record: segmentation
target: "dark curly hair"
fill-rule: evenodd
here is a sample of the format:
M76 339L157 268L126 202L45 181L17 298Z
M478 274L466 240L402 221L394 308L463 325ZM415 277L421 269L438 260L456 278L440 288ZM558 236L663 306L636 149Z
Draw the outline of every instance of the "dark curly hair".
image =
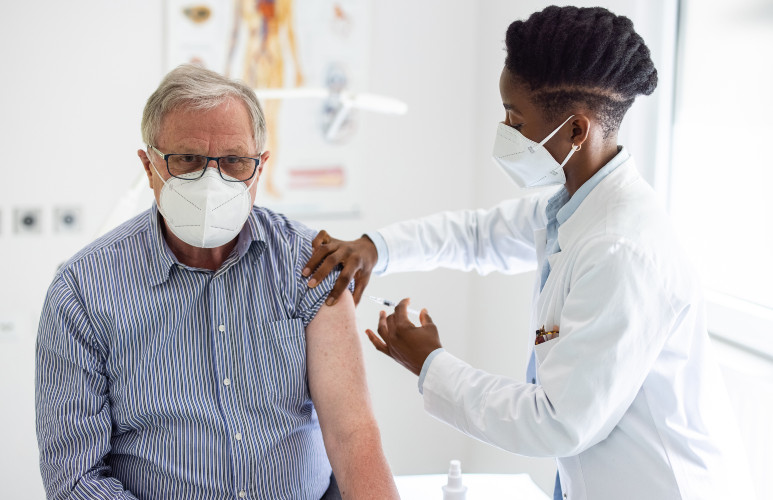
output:
M514 21L508 28L506 36L507 55L505 66L514 77L526 83L533 93L534 102L544 111L547 119L557 119L575 105L585 105L596 114L602 126L605 138L617 131L624 116L637 96L652 94L657 84L657 72L650 57L650 52L643 40L634 30L632 21L600 7L587 8L551 6L531 15L526 21Z

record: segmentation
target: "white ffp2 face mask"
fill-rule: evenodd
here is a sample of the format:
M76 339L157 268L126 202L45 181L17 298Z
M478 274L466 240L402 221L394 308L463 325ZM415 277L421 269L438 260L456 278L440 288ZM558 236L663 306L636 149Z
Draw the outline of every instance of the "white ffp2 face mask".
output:
M566 180L563 168L571 157L581 147L573 145L570 151L560 165L543 145L559 131L574 115L568 118L544 139L539 144L527 138L516 129L502 123L498 124L497 135L493 150L493 159L514 181L521 188L535 187L561 184L565 184Z
M206 167L202 177L194 180L172 177L164 181L152 161L151 163L164 184L159 196L158 207L170 230L185 243L200 248L214 248L226 244L239 234L252 208L252 199L249 191L259 175L257 171L249 187L242 182L230 182L223 179L216 168Z

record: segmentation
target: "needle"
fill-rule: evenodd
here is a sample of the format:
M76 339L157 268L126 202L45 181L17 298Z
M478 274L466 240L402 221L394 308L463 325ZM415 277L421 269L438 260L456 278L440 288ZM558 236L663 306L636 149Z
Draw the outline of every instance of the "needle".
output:
M396 302L378 297L372 296L367 296L375 302L385 306L394 308L398 304ZM407 312L414 315L418 317L420 315L420 311L412 308L407 308Z

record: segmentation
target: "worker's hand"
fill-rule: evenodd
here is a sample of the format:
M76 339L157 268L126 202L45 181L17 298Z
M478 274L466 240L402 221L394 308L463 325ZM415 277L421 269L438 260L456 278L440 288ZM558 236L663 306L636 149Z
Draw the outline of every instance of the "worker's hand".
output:
M403 299L395 308L395 312L388 317L384 311L380 311L378 330L379 337L369 329L365 332L376 349L390 357L418 376L426 359L433 350L442 347L436 327L425 309L421 311L419 318L421 325L417 327L407 317L407 306L410 299Z
M312 288L320 282L341 263L343 267L338 278L326 301L326 305L333 305L347 287L351 281L355 280L355 289L353 295L355 304L358 304L370 278L372 270L376 264L378 259L377 249L371 240L365 235L356 240L350 241L344 241L333 238L323 229L317 235L312 242L313 251L311 256L302 272L304 276L312 275L307 285Z

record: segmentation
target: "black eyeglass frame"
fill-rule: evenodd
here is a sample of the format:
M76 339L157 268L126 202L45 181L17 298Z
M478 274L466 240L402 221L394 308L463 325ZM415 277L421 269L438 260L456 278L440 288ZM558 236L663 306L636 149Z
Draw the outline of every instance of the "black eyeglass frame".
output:
M165 161L169 175L173 177L185 180L199 180L205 173L210 161L215 161L219 175L225 182L244 182L248 181L254 177L260 164L260 157L242 157L230 155L219 157L209 157L204 155L189 153L164 153L155 146L148 144L148 148L151 148ZM168 158L172 156L194 156L206 158L206 162L197 177L181 177L172 173L169 167L169 162ZM229 179L225 177L219 163L222 158L233 158L254 160L255 164L251 175L245 179Z

